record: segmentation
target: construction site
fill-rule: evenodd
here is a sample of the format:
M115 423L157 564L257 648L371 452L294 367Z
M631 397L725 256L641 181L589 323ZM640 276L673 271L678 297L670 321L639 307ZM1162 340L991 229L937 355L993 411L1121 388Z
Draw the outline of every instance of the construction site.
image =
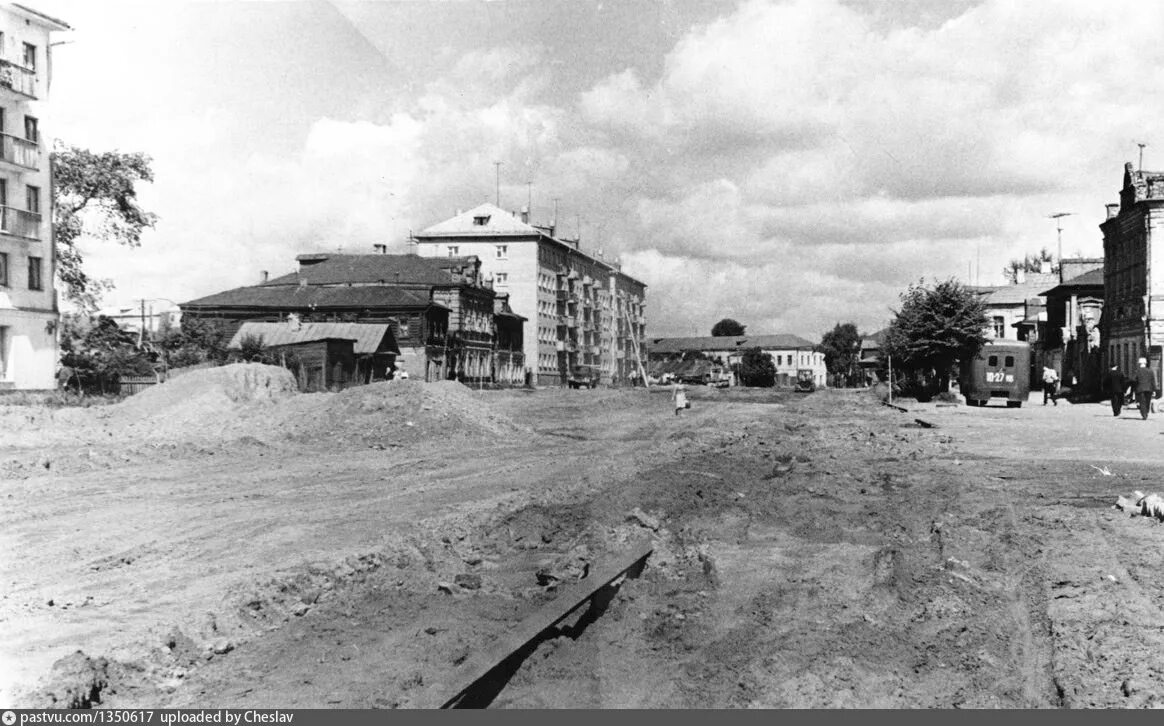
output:
M1115 418L1102 403L1014 409L884 400L881 390L688 389L691 407L676 415L666 388L474 390L454 382L387 381L333 393L299 393L289 371L254 363L196 371L114 405L77 408L0 406L0 578L0 705L25 707L258 708L848 708L853 707L1028 708L1151 707L1164 705L1161 617L1164 528L1129 498L1158 493L1161 419Z

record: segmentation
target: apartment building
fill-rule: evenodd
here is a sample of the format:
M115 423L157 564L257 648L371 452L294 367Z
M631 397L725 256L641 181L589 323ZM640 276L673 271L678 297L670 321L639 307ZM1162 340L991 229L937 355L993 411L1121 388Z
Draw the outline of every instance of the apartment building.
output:
M511 309L533 322L523 344L526 374L539 385L563 385L577 377L593 376L605 384L622 384L639 378L639 356L644 357L646 284L624 273L618 263L583 250L578 241L556 237L554 228L530 224L527 212L517 214L486 203L425 229L411 239L419 256L432 258L473 255L482 260L482 273L491 279L498 293L508 293Z
M54 389L58 354L57 341L58 312L54 282L55 271L52 241L52 208L49 148L44 123L49 87L50 32L71 29L64 23L17 4L0 3L0 390Z

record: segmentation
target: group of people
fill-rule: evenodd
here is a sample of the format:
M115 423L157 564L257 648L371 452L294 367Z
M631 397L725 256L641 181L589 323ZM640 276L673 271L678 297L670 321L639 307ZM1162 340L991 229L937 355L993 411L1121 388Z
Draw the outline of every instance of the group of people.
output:
M1134 396L1142 418L1146 420L1151 409L1153 399L1160 397L1160 387L1154 370L1148 366L1147 358L1140 358L1135 373L1130 376L1124 374L1115 363L1105 375L1104 387L1106 392L1110 394L1113 415L1118 417L1130 392L1134 392Z

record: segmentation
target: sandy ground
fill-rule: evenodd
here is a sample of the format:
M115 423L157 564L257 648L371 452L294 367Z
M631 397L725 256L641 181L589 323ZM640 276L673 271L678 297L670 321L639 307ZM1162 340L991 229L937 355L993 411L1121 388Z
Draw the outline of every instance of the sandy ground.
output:
M1154 521L1111 509L1117 495L1160 490L1164 416L1114 418L1106 404L975 408L910 402L908 415L883 406L868 393L825 391L814 394L695 390L690 410L675 418L665 391L480 391L414 384L308 397L276 392L200 400L186 394L139 401L127 410L1 411L8 437L0 439L0 702L4 705L398 707L437 706L461 685L462 665L575 580L646 536L656 547L641 578L626 581L597 617L550 635L513 672L493 707L1148 707L1164 704L1162 629L1164 530Z

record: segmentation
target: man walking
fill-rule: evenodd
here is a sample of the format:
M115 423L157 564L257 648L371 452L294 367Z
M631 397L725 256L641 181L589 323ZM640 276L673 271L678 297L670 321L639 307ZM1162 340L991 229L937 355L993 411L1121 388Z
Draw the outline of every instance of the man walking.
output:
M1146 358L1139 358L1139 365L1134 378L1136 389L1136 398L1142 419L1147 420L1152 400L1156 395L1159 387L1154 370L1148 367Z
M1057 407L1057 400L1056 396L1058 387L1059 377L1055 369L1045 365L1043 373L1043 386L1044 396L1043 405L1045 406L1049 398L1053 404Z
M1119 417L1129 383L1128 379L1119 369L1117 365L1113 364L1106 375L1105 386L1105 390L1111 394L1111 405L1114 416Z

